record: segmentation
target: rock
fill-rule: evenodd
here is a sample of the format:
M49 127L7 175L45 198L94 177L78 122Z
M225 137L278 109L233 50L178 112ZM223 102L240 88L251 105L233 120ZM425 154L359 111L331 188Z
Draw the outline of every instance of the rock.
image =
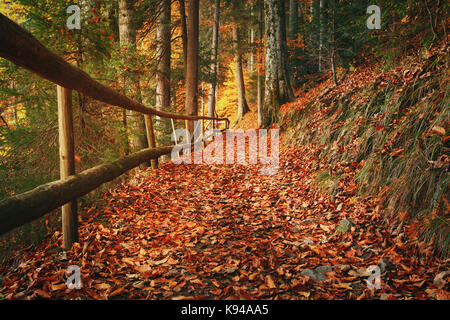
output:
M313 270L310 269L306 269L301 272L302 277L303 276L307 276L310 277L313 281L320 282L325 281L326 279L326 277L321 273L317 273Z
M332 270L332 266L319 266L313 270L311 269L306 269L301 272L301 275L310 277L313 281L320 282L325 281L327 278L325 274L325 273L333 271Z
M450 276L450 270L442 272L441 272L434 277L433 283L438 289L442 289L447 283L446 277L449 276Z
M382 259L379 260L378 265L380 269L380 273L383 274L388 271L394 270L395 266L394 264L387 260L382 258Z
M339 225L336 230L336 233L339 233L344 234L350 231L351 227L355 225L356 224L352 221L348 219L343 219L339 224Z

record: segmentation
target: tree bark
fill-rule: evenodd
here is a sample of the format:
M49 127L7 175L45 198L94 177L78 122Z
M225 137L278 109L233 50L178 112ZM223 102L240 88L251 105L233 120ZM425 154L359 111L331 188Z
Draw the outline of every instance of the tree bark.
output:
M278 72L279 48L280 42L278 38L279 34L277 31L280 27L280 21L278 16L278 12L277 0L264 0L265 20L265 89L263 110L262 113L263 116L262 127L268 127L273 123L278 121L280 104L280 98Z
M264 94L264 76L263 61L259 61L261 58L258 54L258 62L257 95L257 116L258 126L261 127L263 119L262 110L263 112ZM261 54L263 51L264 23L264 6L261 0L259 8L258 18L259 30L259 44L260 48L259 53Z
M179 0L181 21L182 39L183 48L184 66L184 70L186 76L187 60L187 55L188 39L187 28L186 15L185 0Z
M158 21L157 36L157 72L156 77L157 81L156 88L156 109L167 111L170 106L170 96L171 50L171 29L170 31L171 13L170 0L162 0L160 4L161 7L160 14Z
M133 7L130 0L119 0L119 37L121 46L127 46L132 53L135 48L136 38L136 32L133 21ZM128 110L127 113L127 118L131 149L133 151L139 150L148 147L145 124L143 115L140 114L134 111ZM139 86L139 78L135 75L131 75L129 81L124 80L125 86L129 83L137 89ZM136 92L138 102L140 98L140 92Z
M319 72L323 72L323 58L324 52L323 54L324 48L323 49L325 28L324 13L324 0L320 0L319 3L319 31L319 54L318 59L319 67L318 65L319 71Z
M319 14L320 16L320 0L312 0L311 3L311 18L310 16L311 22L311 45L314 57L313 59L315 64L317 62L316 58L318 55L319 35L320 23L320 19Z
M156 40L157 42L157 62L156 85L156 109L163 111L169 111L170 107L170 91L171 63L171 0L161 0L159 5L160 7L158 20ZM163 132L170 132L170 126L169 119L163 119L159 117L155 117L159 125L157 128ZM146 121L146 123L150 124L151 119ZM155 165L153 160L152 167L156 166Z
M214 15L214 21L212 39L212 65L211 63L212 81L209 87L208 110L208 116L214 117L216 105L216 92L218 72L218 44L219 40L220 8L220 0L215 0Z
M336 86L338 85L338 81L336 72L335 57L336 48L335 37L335 28L336 30L335 21L335 4L336 6L335 0L333 0L332 3L332 22L331 39L331 43L330 58L332 73L334 84Z
M235 66L236 80L238 95L238 111L236 120L235 125L241 120L243 115L250 111L246 98L245 89L245 84L243 72L242 61L242 56L239 41L240 41L239 28L236 23L233 27L232 34L234 47L235 61Z
M293 95L287 68L287 52L286 37L283 1L271 0L264 0L265 18L265 33L266 39L265 43L266 47L265 58L265 88L262 125L264 127L268 127L273 123L278 122L280 105L292 99Z
M284 1L278 1L277 3L278 7L279 27L277 31L279 33L278 37L279 45L279 64L278 68L279 76L279 83L281 104L293 100L294 96L291 81L291 76L289 68L289 59L287 42L286 23L286 13L285 8Z
M187 30L188 34L187 49L186 87L186 92L185 111L187 115L197 115L198 111L198 75L199 43L199 0L190 0L188 4ZM194 130L194 121L187 121L188 125L188 129L192 137Z
M289 39L292 41L296 40L298 36L298 32L299 16L298 17L299 9L299 1L297 0L290 0L289 3Z

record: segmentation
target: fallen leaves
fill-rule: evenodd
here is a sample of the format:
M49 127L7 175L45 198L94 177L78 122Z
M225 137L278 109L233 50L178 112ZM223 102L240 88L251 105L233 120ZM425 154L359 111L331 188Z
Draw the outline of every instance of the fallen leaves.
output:
M407 242L389 235L381 223L381 216L375 202L355 197L356 187L350 181L355 168L361 167L361 163L350 163L341 167L347 176L340 186L341 192L333 199L313 186L314 173L310 166L315 156L314 148L288 148L282 155L279 174L274 176L261 176L257 166L195 166L163 164L156 174L141 177L135 186L123 185L105 194L106 207L97 209L89 209L80 228L80 242L63 256L55 249L61 242L61 233L56 233L33 250L23 252L17 268L4 269L0 292L6 299L124 299L194 299L198 298L229 299L319 299L428 298L437 299L445 297L448 277L437 277L433 285L434 276L446 270L446 265L437 260L414 260ZM372 293L366 288L367 266L378 264L382 258L391 262L392 266L382 274L383 289ZM83 288L79 290L68 290L65 283L66 277L65 271L70 264L81 266ZM345 219L357 222L346 234L337 234L335 228ZM304 270L309 270L322 281L313 281ZM409 225L405 231L415 236L418 231Z

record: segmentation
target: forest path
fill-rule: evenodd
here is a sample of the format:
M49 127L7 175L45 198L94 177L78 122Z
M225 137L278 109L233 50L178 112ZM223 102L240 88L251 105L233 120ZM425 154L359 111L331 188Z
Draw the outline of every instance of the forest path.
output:
M337 195L332 198L314 187L312 171L316 158L314 148L288 148L281 153L279 172L273 176L261 175L258 165L176 165L170 162L164 164L156 171L147 170L138 172L134 184L123 185L105 194L106 207L87 209L80 227L80 241L67 253L61 252L61 235L56 233L37 247L22 253L17 264L3 271L0 293L7 298L121 299L125 298L150 299L307 299L432 297L446 292L433 287L432 280L442 265L430 265L429 260L411 258L411 252L401 240L388 235L380 222L380 216L371 201L361 201L355 194L355 189L349 178L343 182ZM366 288L367 267L378 263L382 257L382 289L373 291ZM68 265L80 265L83 288L79 290L68 290L65 283ZM345 235L336 233L339 223L346 218L356 223ZM342 170L350 172L351 166Z

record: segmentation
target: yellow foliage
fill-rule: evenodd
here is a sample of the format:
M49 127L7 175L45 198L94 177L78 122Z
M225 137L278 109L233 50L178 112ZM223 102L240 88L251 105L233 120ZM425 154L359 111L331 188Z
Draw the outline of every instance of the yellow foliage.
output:
M15 2L7 0L0 0L0 13L4 15L17 23L21 23L25 21L24 16L25 10L23 6Z
M216 109L219 116L224 117L228 117L233 124L237 116L238 96L236 80L236 73L235 62L231 60L227 75L226 80L223 85L219 87L219 91L217 105ZM250 80L247 74L244 69L244 78L246 90L247 92L250 84ZM247 102L249 102L247 96Z

